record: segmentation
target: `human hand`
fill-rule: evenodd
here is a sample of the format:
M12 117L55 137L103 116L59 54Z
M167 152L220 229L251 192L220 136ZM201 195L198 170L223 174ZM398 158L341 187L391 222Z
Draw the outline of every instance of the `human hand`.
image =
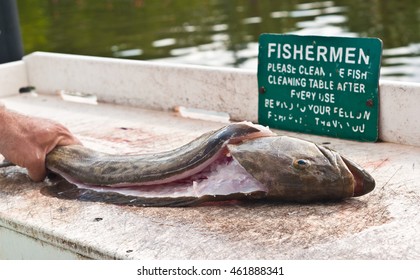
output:
M28 170L29 177L34 181L42 181L46 176L45 158L47 154L57 146L74 145L81 145L81 142L64 126L54 121L37 117L30 117L8 110L0 105L0 153L9 161Z

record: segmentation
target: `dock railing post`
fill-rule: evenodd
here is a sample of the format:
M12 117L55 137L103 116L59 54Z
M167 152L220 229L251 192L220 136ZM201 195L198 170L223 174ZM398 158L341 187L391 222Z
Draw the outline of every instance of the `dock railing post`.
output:
M20 60L23 56L23 48L21 36L20 31L20 25L19 21L18 10L16 0L1 0L0 3L0 63L3 63Z

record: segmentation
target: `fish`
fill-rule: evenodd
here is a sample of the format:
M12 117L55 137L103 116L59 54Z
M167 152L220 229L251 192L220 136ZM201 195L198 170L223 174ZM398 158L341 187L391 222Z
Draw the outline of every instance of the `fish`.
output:
M237 200L305 203L340 200L365 195L375 188L375 179L358 164L329 148L298 138L276 134L266 127L248 122L240 122L227 125L217 130L208 132L186 144L172 150L155 153L128 155L108 154L79 145L74 145L57 147L46 156L46 166L48 170L64 180L53 180L41 190L43 194L64 199L72 199L136 206L190 206L206 203Z

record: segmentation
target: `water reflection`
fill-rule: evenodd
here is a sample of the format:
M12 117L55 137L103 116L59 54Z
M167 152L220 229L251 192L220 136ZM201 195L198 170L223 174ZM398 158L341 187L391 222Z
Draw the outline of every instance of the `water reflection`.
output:
M391 77L395 80L409 81L414 82L420 82L420 43L414 44L414 43L407 46L385 49L383 52L383 64L386 66L382 68L382 76L387 77Z
M420 76L420 33L418 33L420 20L420 0L399 1L395 0L382 1L350 0L320 1L296 0L281 1L269 0L236 0L232 1L218 0L203 1L171 0L160 1L142 0L108 0L104 1L70 0L52 0L48 1L18 0L25 47L27 53L39 50L45 51L150 60L217 66L223 66L256 69L258 49L258 36L262 33L290 33L306 35L316 35L372 37L380 37L384 43L382 78L410 81L417 81Z

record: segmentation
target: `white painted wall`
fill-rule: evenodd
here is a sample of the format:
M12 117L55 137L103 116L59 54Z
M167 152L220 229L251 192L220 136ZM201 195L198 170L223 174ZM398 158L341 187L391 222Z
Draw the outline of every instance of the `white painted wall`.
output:
M420 83L395 82L387 81L381 81L380 86L380 99L379 138L386 142L405 144L409 145L420 146L420 122L418 118L420 111Z
M38 93L45 94L57 94L59 90L75 91L95 94L100 102L112 103L157 110L172 110L178 106L223 112L228 113L233 120L248 120L256 122L258 117L257 106L258 99L257 88L257 77L255 71L226 68L204 67L187 65L169 64L108 58L38 52L26 56L22 61L0 65L0 96L4 96L17 94L20 87L30 85L35 86ZM382 141L411 145L420 146L420 123L417 119L417 112L420 107L420 84L388 81L380 81L380 101L379 136Z
M44 53L37 52L24 58L28 70L30 83L36 87L38 92L44 94L53 94L59 90L79 91L96 94L99 101L107 102L160 110L171 110L176 106L183 106L230 113L232 119L244 119L256 121L257 117L257 105L258 97L255 93L257 82L255 72L228 68L218 68L158 63L118 59Z
M19 94L19 88L23 87L28 85L28 79L27 79L25 63L22 61L13 62L4 64L0 64L0 97L5 96Z

